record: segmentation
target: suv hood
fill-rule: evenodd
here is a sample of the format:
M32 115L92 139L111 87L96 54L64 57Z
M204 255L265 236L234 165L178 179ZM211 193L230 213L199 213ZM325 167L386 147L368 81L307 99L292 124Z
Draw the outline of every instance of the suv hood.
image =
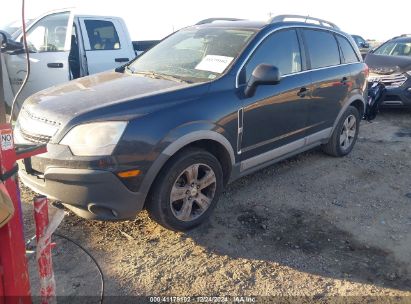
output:
M399 56L388 56L382 55L368 54L364 62L370 67L370 72L376 74L387 75L399 73L403 73L411 70L411 58Z
M90 111L107 106L138 99L184 88L190 86L188 84L166 80L149 78L144 76L113 72L106 72L76 80L44 90L28 98L23 105L22 110L40 119L52 120L63 124L77 116Z

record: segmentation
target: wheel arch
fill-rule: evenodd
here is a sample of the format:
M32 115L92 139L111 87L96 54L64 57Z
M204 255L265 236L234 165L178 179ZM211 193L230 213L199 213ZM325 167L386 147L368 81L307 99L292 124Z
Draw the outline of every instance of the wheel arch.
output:
M218 160L222 166L224 179L224 184L227 184L230 178L232 169L235 164L235 156L233 147L225 136L215 131L208 130L206 131L195 131L180 137L168 145L160 154L148 171L144 179L140 188L143 195L146 200L157 177L161 170L172 157L181 151L190 147L197 147L205 150L214 155Z
M332 134L337 126L339 121L349 106L353 106L357 108L359 111L360 115L360 119L362 118L365 112L366 107L366 103L363 95L362 95L358 93L350 97L341 109L334 123L331 134Z

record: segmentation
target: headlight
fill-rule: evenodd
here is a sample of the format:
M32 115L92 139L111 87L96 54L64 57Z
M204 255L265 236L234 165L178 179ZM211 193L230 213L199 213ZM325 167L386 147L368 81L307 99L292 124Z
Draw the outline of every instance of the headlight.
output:
M409 71L407 71L406 74L409 74L407 75L411 76L411 70Z
M112 121L114 122L98 122L79 125L70 130L61 141L60 144L69 146L73 154L79 156L100 156L111 155L122 135L128 122Z

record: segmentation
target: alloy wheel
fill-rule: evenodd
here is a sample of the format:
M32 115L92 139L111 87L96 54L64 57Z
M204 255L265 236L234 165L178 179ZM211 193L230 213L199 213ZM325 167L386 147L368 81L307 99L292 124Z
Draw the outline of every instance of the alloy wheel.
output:
M353 115L349 115L344 122L342 130L340 136L340 147L345 151L349 149L352 145L355 139L357 128L357 124L356 117Z
M182 172L174 183L170 195L170 206L174 216L181 221L187 222L192 221L198 218L208 210L215 196L217 183L216 176L211 167L205 164L193 164L187 168Z

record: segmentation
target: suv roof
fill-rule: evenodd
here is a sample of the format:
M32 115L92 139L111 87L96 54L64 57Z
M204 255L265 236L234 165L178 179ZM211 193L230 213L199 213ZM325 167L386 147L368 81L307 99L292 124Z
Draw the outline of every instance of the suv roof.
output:
M392 40L394 40L400 42L411 42L411 35L400 35L402 36L397 36L391 39Z
M338 26L333 23L332 22L317 18L308 16L292 15L280 15L269 19L268 22L258 21L254 21L232 18L211 18L203 20L197 23L196 26L207 27L224 27L250 29L261 30L265 28L269 28L290 26L319 27L328 30L332 30L342 33Z

